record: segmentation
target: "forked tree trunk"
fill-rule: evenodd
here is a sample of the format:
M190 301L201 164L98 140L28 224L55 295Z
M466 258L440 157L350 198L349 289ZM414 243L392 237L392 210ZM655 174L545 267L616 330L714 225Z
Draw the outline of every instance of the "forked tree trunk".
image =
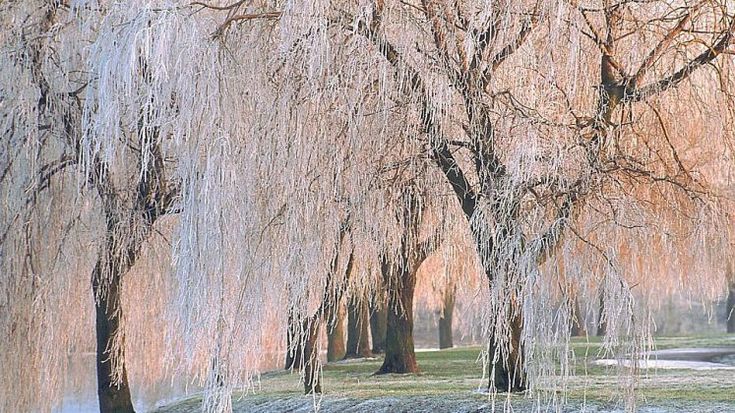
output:
M305 394L310 394L315 393L319 394L322 392L319 371L318 339L321 322L318 315L310 318L305 321L303 326L306 337L304 339L304 361L303 365L304 377L304 384Z
M578 298L574 296L573 300L571 325L571 329L570 333L572 337L586 336L587 334L584 322L584 317L582 313Z
M356 358L371 357L369 338L369 312L367 303L363 300L348 300L348 334L345 358Z
M341 360L343 359L346 353L345 340L345 321L346 311L343 303L340 301L335 307L334 313L328 317L327 338L328 338L327 359L330 362Z
M388 281L388 295L387 331L385 345L385 357L382 365L376 374L399 373L414 373L419 371L414 350L413 327L413 299L416 280L416 268L402 268L397 270L399 274Z
M120 369L119 382L115 384L113 364L110 355L110 346L117 334L119 334L121 310L120 294L121 282L120 270L111 264L110 274L103 274L103 265L99 260L93 271L92 284L95 301L96 315L95 319L96 335L96 363L99 407L101 413L127 413L134 412L122 349L116 361Z
M387 314L388 316L387 304L383 298L374 303L371 309L370 318L370 326L372 341L372 352L375 354L382 354L385 350L385 343L387 328ZM384 299L384 290L381 295Z
M453 320L453 313L455 302L455 298L456 290L454 286L446 288L444 295L443 308L440 313L439 324L439 349L453 348L453 336L452 332Z
M133 204L128 204L123 201L111 178L108 164L95 157L88 179L90 184L97 189L105 219L106 243L92 275L92 287L95 297L96 357L99 405L101 413L123 413L134 412L130 394L124 356L124 340L116 340L120 348L114 356L117 361L117 373L113 367L110 355L110 347L120 333L121 307L120 291L123 277L134 264L146 239L157 219L166 213L179 190L166 188L163 157L160 144L156 143L150 146L145 154L141 153L138 159L138 167L145 175L136 185L136 194ZM158 139L158 129L147 130L149 136Z
M731 278L728 283L728 295L726 309L727 313L727 333L735 333L735 277L732 277L731 273Z
M521 344L522 324L522 317L519 312L519 308L517 311L510 323L510 334L508 346L502 346L496 339L496 334L491 337L488 351L491 361L489 364L489 388L494 389L499 392L518 392L526 390L527 378L524 366L523 349Z

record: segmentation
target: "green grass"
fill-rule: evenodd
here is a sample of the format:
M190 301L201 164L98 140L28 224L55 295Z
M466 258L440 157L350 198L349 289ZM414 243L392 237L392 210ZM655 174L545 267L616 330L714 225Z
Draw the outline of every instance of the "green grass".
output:
M327 400L348 399L354 402L383 398L396 398L410 402L420 398L432 398L446 402L455 400L480 404L487 402L487 396L476 390L486 388L486 381L482 379L482 363L479 359L480 346L437 351L417 352L417 359L421 371L417 374L397 375L393 374L377 376L373 374L380 366L382 359L368 359L328 364L324 366L322 384ZM719 411L720 407L704 410L699 407L724 403L727 409L735 412L735 370L715 370L699 371L683 370L643 370L634 380L638 405L670 406L687 411L692 408L698 411ZM618 405L624 392L618 387L619 380L631 380L630 376L613 368L599 366L591 363L602 355L600 339L594 337L573 339L570 349L574 354L573 374L567 382L565 396L572 404L591 403L601 405ZM272 400L290 400L296 403L309 403L302 395L303 389L298 372L275 371L263 374L254 389L236 401L235 406L241 405L240 411L266 411L282 409L284 405L265 407ZM691 347L732 347L735 343L732 336L699 336L695 337L663 337L654 339L656 349ZM162 410L170 413L195 411L200 401L195 398L178 404L175 408ZM559 397L562 393L556 389L561 380L554 380L538 386L548 391L541 397ZM522 396L512 396L521 403L530 403Z
M439 351L417 352L417 358L420 368L420 373L401 375L391 374L378 376L374 375L382 363L381 359L365 359L324 365L322 386L326 392L360 398L366 398L389 395L398 396L415 394L430 395L449 395L459 392L470 393L482 384L482 361L476 361L480 351L479 346ZM295 392L303 391L303 385L299 383L299 373L283 371L267 373L261 379L261 387L266 393Z

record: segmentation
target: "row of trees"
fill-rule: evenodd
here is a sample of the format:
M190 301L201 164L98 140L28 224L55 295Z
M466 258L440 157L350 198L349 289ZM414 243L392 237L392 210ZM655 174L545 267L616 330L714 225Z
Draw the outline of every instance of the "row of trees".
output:
M1 410L50 409L61 397L67 352L83 345L87 329L75 321L94 297L99 401L102 411L133 411L127 367L140 354L154 354L160 375L184 371L205 385L204 411L230 411L232 389L249 383L269 342L289 339L289 365L303 366L305 391L319 391L318 335L325 321L329 335L339 335L340 303L346 295L359 298L347 318L365 318L368 302L385 301L386 335L382 373L414 371L411 311L417 271L431 253L440 253L446 262L467 261L463 282L477 287L488 342L489 386L493 391L540 390L538 377L566 374L567 353L553 342L569 337L579 300L601 303L606 348L627 351L643 345L649 324L631 289L654 295L688 281L719 294L724 290L723 263L730 250L730 183L733 95L732 52L735 12L727 1L470 1L448 0L345 2L324 1L132 2L38 0L1 2L0 66L0 189L4 205L0 217L0 330L9 340L0 344L0 363L18 375L1 381ZM348 339L367 336L364 323L352 323Z

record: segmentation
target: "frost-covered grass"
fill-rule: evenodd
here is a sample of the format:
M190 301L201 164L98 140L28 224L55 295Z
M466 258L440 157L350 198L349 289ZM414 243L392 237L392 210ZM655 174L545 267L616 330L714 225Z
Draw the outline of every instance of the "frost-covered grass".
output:
M735 376L732 370L649 369L641 371L636 383L636 395L640 405L684 402L684 404L703 402L702 408L706 407L708 402L717 402L730 403L726 411L735 411ZM619 373L614 369L592 364L599 353L599 339L590 338L590 344L585 343L581 340L575 340L574 350L578 358L576 365L579 374L581 367L586 370L586 376L576 376L571 381L570 399L585 398L591 400L603 401L613 399L620 392L615 387ZM655 350L661 350L676 348L712 348L735 347L735 336L720 335L721 336L661 337L655 339Z
M477 346L438 351L419 351L417 357L421 370L418 374L373 376L382 361L378 358L326 364L323 371L323 386L326 392L320 404L323 411L483 411L490 408L487 394L480 391L485 385L482 375L482 363L478 358L481 349ZM651 370L642 372L636 380L636 406L641 411L659 412L710 411L735 411L735 377L732 370L693 371L689 370ZM567 396L570 406L562 411L619 411L624 408L623 393L617 386L620 372L615 369L592 364L600 355L600 342L596 337L573 339L572 348L575 354L574 375L569 379ZM310 411L318 400L303 395L298 373L275 371L262 374L254 392L240 395L234 402L234 411ZM667 337L655 339L656 349L687 347L735 347L735 336ZM201 401L196 397L158 410L162 413L186 413L198 411ZM532 409L533 400L515 394L511 399L516 411L527 411ZM506 396L499 396L496 407L502 408ZM552 398L559 394L552 392L545 396Z

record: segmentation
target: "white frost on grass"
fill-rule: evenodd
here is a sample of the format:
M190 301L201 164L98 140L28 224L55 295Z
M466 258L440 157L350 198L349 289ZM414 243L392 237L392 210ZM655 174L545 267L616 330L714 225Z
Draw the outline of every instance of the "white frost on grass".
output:
M713 359L717 359L735 354L735 348L679 348L677 349L672 349L653 351L646 354L644 358L640 360L622 359L602 359L594 361L594 364L605 366L621 366L628 367L635 366L639 368L652 369L682 369L705 370L721 369L726 370L735 370L735 366L712 361Z
M695 361L669 360L639 360L636 362L638 368L651 369L681 369L704 370L722 369L727 370L735 370L735 366L730 366L719 363ZM601 359L594 361L594 364L605 366L616 366L631 367L635 361L627 359L620 360L610 359Z

